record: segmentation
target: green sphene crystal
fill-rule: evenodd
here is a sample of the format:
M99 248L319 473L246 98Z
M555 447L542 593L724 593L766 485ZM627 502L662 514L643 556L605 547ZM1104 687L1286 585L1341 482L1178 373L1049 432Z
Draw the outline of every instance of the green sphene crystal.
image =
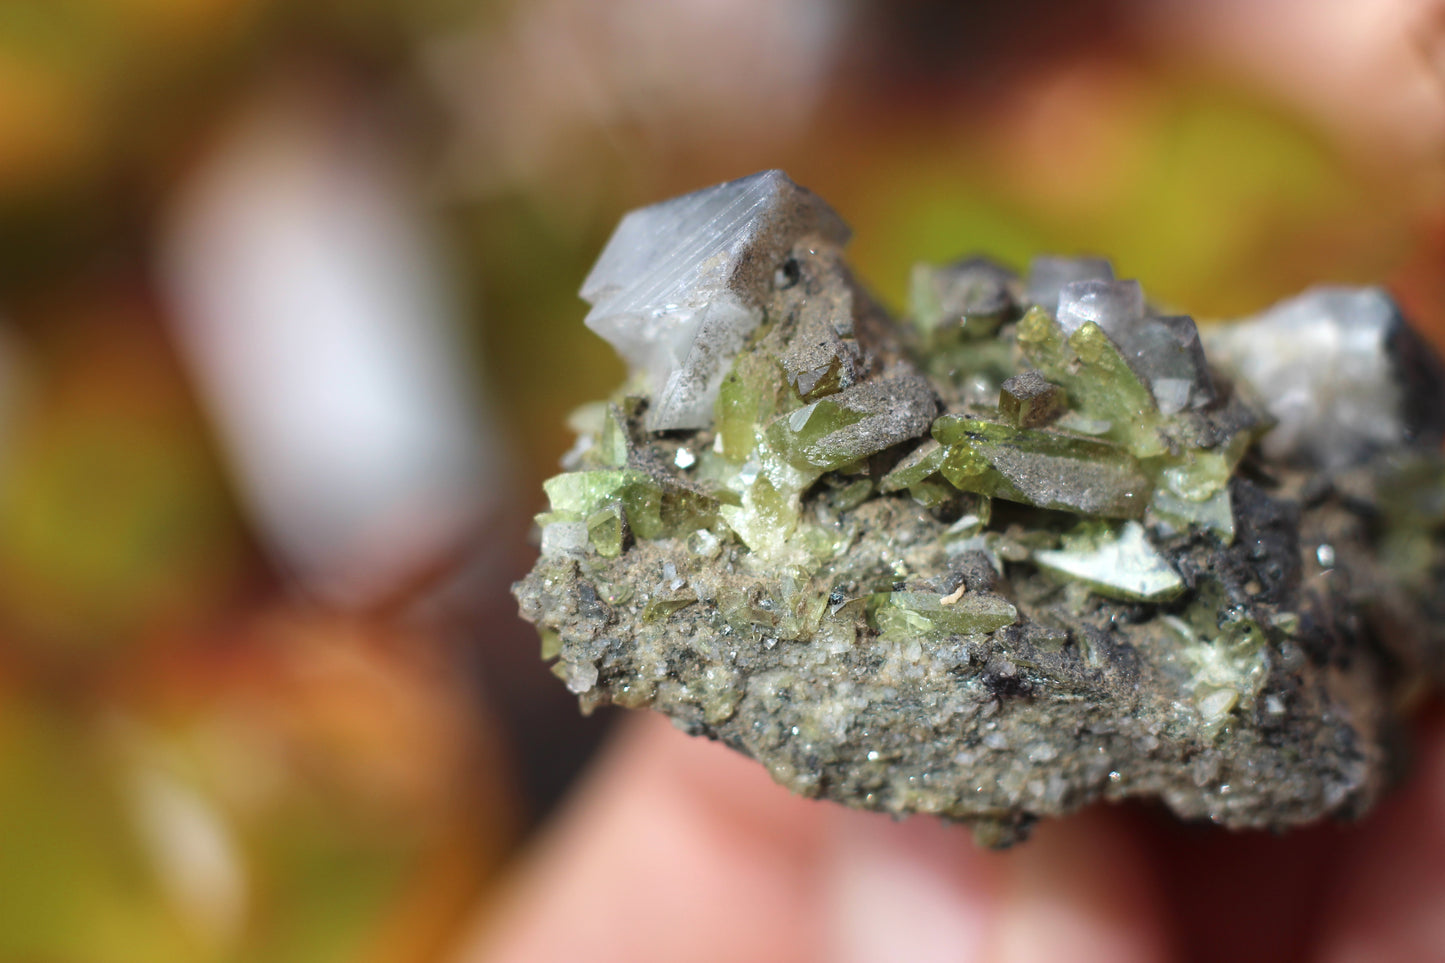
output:
M928 593L903 591L876 594L869 599L870 622L883 634L934 638L994 632L1017 621L1017 609L1005 599L996 595L971 594L956 598Z
M1127 518L1144 514L1154 484L1127 450L1105 442L1061 432L1024 429L968 417L945 415L936 420L931 431L944 449L940 473L957 488L1023 504L1090 515Z
M603 516L610 511L620 520L624 518L632 533L642 539L654 539L687 533L710 524L716 517L719 506L716 498L665 481L635 468L571 472L556 476L544 483L554 517L586 520L590 531L597 530L606 534L612 527Z
M1063 389L1049 382L1039 372L1030 370L1013 376L1004 381L1000 389L999 410L1002 417L1012 426L1018 428L1033 428L1046 426L1063 414L1067 403Z
M543 632L543 656L588 710L605 703L651 708L755 758L793 791L896 814L927 812L970 823L989 846L1019 841L1033 822L1102 799L1154 797L1184 818L1272 830L1368 809L1398 764L1397 689L1414 677L1445 679L1445 417L1437 414L1445 370L1403 327L1384 293L1308 295L1217 338L1182 315L1160 313L1101 259L1040 258L1027 280L983 257L914 270L913 316L898 324L859 286L841 255L846 230L819 199L772 172L632 214L587 282L596 327L623 350L635 373L613 398L579 408L565 471L547 482L538 565L515 589L523 614ZM1362 344L1369 364L1316 371L1308 358L1260 360L1293 340L1319 345ZM1349 444L1328 452L1320 417L1301 413L1311 390L1326 395ZM1204 352L1218 341L1231 367L1215 367ZM1358 396L1362 422L1350 421L1348 398Z

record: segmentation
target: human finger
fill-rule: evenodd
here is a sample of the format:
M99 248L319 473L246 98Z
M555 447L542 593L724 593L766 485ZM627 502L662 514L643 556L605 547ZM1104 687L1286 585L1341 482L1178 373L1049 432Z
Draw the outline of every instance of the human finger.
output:
M1436 710L1422 726L1416 768L1405 785L1375 812L1341 864L1338 885L1324 919L1319 958L1326 963L1425 963L1445 960L1445 713Z
M762 768L715 744L685 737L656 719L635 721L527 863L467 960L500 963L587 959L600 961L759 960L841 963L906 959L913 963L1010 963L1039 960L1147 961L1165 958L1163 928L1147 866L1116 812L1097 811L1045 826L1032 841L1005 854L980 850L965 829L923 817L901 821L798 799L770 781Z

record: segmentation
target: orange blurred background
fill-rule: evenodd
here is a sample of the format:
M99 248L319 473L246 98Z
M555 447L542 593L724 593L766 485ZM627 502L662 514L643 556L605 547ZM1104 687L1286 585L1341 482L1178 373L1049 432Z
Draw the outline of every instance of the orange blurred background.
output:
M582 325L576 287L620 214L630 207L770 166L826 196L855 228L854 263L887 303L899 308L910 263L983 251L1020 266L1036 251L1105 253L1161 300L1206 319L1247 312L1315 281L1386 282L1437 344L1445 339L1445 5L1410 0L896 3L879 0L3 0L0 4L0 894L0 961L405 961L443 958L604 734L607 718L584 719L546 670L506 591L531 562L527 519L569 438L566 412L614 387L622 367Z

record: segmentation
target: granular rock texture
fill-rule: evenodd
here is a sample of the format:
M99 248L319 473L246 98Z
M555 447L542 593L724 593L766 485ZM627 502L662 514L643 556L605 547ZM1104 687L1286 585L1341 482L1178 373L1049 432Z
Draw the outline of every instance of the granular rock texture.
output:
M895 814L927 812L966 822L991 846L1016 842L1034 821L1102 799L1153 797L1184 818L1270 829L1366 811L1398 769L1398 693L1419 676L1445 677L1445 472L1442 468L1439 365L1380 290L1319 289L1243 323L1200 331L1189 317L1163 315L1102 259L1039 258L1026 280L982 257L914 270L912 316L896 324L853 279L840 253L848 231L824 203L774 170L629 214L583 291L597 303L590 320L634 364L634 376L613 398L578 411L579 443L546 488L551 510L538 517L543 555L514 593L543 636L543 654L587 710L604 703L659 709L687 731L720 740L757 760L792 791Z

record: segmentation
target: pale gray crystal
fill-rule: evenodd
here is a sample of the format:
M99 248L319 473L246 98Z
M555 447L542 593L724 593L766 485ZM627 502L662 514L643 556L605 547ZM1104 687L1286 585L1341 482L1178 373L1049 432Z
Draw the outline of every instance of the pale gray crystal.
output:
M1149 386L1162 414L1172 415L1188 407L1201 407L1214 402L1216 394L1197 327L1191 318L1184 316L1147 317L1134 325L1111 336L1119 345L1126 362Z
M1277 304L1249 320L1207 330L1209 356L1222 368L1248 383L1278 423L1261 441L1265 455L1325 469L1338 469L1363 459L1373 450L1405 443L1404 394L1392 357L1391 342L1402 323L1392 299L1383 289L1321 286Z
M573 555L585 552L589 544L589 534L585 522L575 521L560 521L541 526L541 554L545 556Z
M1118 344L1118 334L1138 324L1144 318L1145 302L1141 286L1135 280L1086 280L1068 283L1059 291L1056 318L1065 333L1071 335L1086 323L1093 322L1105 331Z
M646 420L649 430L706 428L710 423L718 387L732 360L762 316L761 304L778 276L786 282L785 262L794 244L810 236L832 245L846 244L850 231L834 211L817 196L793 183L781 170L770 170L633 211L624 217L581 288L581 296L593 305L584 323L608 341L648 382L652 397Z
M1111 280L1115 277L1108 259L1096 257L1075 257L1039 256L1032 259L1027 285L1026 302L1031 305L1037 305L1053 311L1058 307L1061 289L1071 283L1087 280Z

